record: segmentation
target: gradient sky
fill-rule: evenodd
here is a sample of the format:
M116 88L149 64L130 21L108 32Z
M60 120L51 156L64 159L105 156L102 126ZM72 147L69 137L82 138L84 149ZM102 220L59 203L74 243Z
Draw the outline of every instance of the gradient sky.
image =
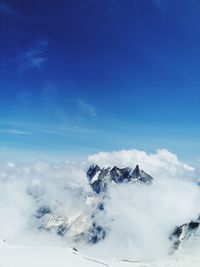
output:
M6 0L0 2L0 138L1 155L15 151L39 155L43 153L71 157L79 157L102 150L112 150L138 148L152 152L159 148L167 148L189 162L200 157L200 12L200 1L194 0L61 0L31 0Z

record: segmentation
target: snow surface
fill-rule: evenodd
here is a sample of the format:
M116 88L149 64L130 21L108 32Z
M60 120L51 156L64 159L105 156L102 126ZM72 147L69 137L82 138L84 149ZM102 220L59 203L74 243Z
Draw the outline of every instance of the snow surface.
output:
M156 260L147 262L134 260L118 259L114 259L105 261L92 258L82 255L77 252L73 251L73 249L54 247L5 247L0 249L0 266L3 267L67 267L65 266L74 267L99 267L103 266L118 267L200 267L200 256L196 255L178 254L177 256L173 256L159 260Z

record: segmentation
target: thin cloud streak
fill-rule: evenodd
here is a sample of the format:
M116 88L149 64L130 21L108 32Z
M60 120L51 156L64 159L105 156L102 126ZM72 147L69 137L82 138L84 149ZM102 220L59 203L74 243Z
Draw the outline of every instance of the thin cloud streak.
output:
M25 52L20 55L19 54L18 61L19 65L18 72L20 73L24 71L25 70L30 69L41 70L44 66L48 59L44 54L49 44L47 40L43 39L36 39Z
M0 3L0 14L3 14L15 17L18 17L19 16L17 12L12 8L14 7L12 7L6 3L2 1Z
M25 122L7 121L0 121L0 128L2 124L4 126L10 127L11 128L6 128L0 129L0 133L16 134L27 135L37 135L41 134L45 135L46 134L50 135L63 136L67 136L71 134L81 133L84 134L89 134L96 133L103 130L98 129L79 127L67 127L59 125L55 126L49 125L43 126L40 124L30 124ZM19 128L21 129L16 129Z
M15 129L0 129L0 134L13 135L33 135L33 133L28 131L19 130Z
M77 101L80 111L81 111L86 114L94 118L98 117L97 116L96 110L94 106L88 103L82 99L78 99Z

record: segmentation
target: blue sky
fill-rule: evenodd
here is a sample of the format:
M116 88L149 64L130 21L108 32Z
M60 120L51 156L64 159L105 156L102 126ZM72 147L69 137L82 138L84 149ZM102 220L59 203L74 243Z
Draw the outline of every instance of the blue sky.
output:
M112 150L136 148L154 152L157 148L167 148L189 162L200 157L200 126L199 122L200 112L200 11L200 0L98 0L44 1L6 0L0 2L0 144L2 151L23 151L37 155L43 153L76 158L102 150Z

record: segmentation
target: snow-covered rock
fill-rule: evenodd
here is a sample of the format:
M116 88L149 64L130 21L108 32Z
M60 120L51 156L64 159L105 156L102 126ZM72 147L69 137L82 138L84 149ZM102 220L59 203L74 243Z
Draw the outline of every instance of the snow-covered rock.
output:
M173 243L173 248L174 250L178 249L181 245L193 235L195 234L199 226L200 222L198 221L192 221L189 223L187 223L177 227L176 228L172 234L171 233L170 239Z
M140 169L138 164L135 168L136 169L132 169L128 167L124 168L117 168L119 167L115 166L112 168L109 167L101 169L98 165L91 165L87 173L87 176L91 186L94 191L99 194L101 192L105 192L110 183L143 183L148 184L148 185L152 183L153 177L148 174L144 171Z

